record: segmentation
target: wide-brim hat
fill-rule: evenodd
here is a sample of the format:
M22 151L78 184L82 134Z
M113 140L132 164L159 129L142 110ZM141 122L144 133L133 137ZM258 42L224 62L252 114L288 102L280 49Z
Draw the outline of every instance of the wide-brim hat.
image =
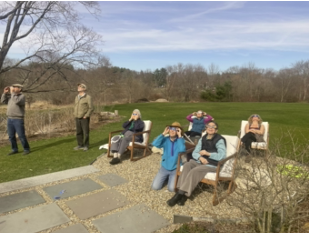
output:
M169 127L174 127L182 129L181 130L181 134L183 135L184 133L183 129L180 123L178 122L174 122L171 124L166 126Z

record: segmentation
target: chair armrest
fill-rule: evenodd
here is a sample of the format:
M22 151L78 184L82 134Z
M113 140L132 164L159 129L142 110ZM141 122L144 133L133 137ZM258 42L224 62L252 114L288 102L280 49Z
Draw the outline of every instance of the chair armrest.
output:
M109 133L110 135L113 134L118 133L124 131L122 130L116 130L118 131L113 131Z
M135 141L135 136L146 133L150 133L150 130L145 131L139 132L133 134L132 137L132 145Z
M134 136L146 133L150 133L150 130L148 130L146 131L138 132L133 134Z
M216 181L218 181L219 177L220 170L221 166L222 165L228 161L229 160L235 157L236 157L237 153L234 154L222 160L220 160L217 166L216 175Z
M236 155L236 153L232 155L225 158L226 159L221 160L218 162L218 166L220 166L230 159L235 157Z
M185 155L191 152L194 152L192 151L196 148L191 148L189 149L184 152L180 152L178 155L177 168L176 173L178 173L180 169L180 162L182 155Z

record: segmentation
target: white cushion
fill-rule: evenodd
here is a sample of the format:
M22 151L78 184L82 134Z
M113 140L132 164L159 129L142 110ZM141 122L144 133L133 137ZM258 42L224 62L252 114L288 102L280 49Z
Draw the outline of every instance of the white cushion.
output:
M193 124L194 123L190 122L188 127L188 131L190 131L192 128ZM192 116L191 118L196 118L196 116Z
M262 122L262 126L263 124L265 129L264 133L263 138L265 142L252 142L251 147L251 148L256 149L265 149L267 148L268 132L269 125L268 122ZM241 125L241 131L240 138L242 138L245 134L245 128L248 122L249 121L246 121L242 120Z
M239 142L239 138L236 136L226 135L222 135L226 140L226 147L227 145L226 156L228 157L232 155L237 151L237 147ZM234 164L234 159L232 158L233 159L229 159L221 168L219 175L219 177L231 177L232 175L233 168ZM216 176L216 172L210 172L206 174L204 178L212 180L215 180ZM183 168L183 167L181 165L180 170L181 172Z

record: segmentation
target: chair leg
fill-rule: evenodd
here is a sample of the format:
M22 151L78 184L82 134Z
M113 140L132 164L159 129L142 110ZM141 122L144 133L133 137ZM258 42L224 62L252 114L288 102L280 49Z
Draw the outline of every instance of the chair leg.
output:
M176 177L174 187L175 192L177 192L178 191L177 186L177 184L179 176L176 171Z
M111 141L111 136L109 136L109 143L107 153L107 157L114 157L110 155Z
M233 181L231 181L228 188L228 194L229 194L233 193L237 186L235 182Z
M143 157L147 157L146 156L147 147L145 147L143 155Z
M213 201L213 206L215 206L219 204L219 201L217 192L217 188L218 187L214 186L213 200L212 203Z
M131 156L130 161L134 161L133 156L134 150L134 146L132 146L131 152Z

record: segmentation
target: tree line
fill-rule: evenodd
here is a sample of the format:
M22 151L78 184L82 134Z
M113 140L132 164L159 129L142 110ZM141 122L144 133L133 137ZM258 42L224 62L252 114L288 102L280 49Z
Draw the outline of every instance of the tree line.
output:
M232 67L222 72L213 63L207 68L200 65L180 64L154 70L136 71L112 65L108 58L101 57L96 66L85 69L76 68L72 65L63 65L47 63L38 63L34 62L21 66L17 69L13 69L1 75L0 89L15 82L23 83L29 100L45 100L55 104L69 104L76 94L77 83L82 82L87 85L89 93L95 96L95 101L99 104L109 104L113 102L128 103L147 101L154 101L159 98L163 98L169 101L187 102L192 101L257 102L308 102L309 74L309 61L298 61L290 67L281 69L277 71L270 69L259 69L253 63L240 67Z

